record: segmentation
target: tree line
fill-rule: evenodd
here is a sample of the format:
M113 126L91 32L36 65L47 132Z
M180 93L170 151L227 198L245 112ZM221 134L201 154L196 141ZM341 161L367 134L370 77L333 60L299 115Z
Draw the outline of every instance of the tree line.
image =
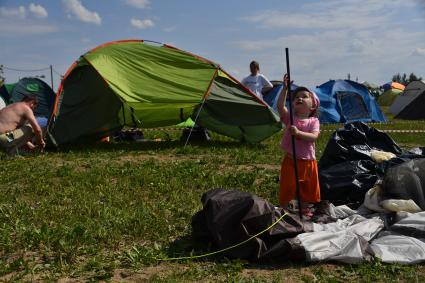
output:
M395 82L402 83L400 84L406 85L413 81L422 80L422 77L419 77L412 73L408 76L406 73L403 73L402 76L399 72L392 77L392 81Z

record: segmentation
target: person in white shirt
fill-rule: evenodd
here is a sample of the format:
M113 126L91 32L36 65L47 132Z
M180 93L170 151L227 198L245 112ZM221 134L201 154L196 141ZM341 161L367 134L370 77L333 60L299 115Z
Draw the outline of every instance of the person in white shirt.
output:
M252 61L250 64L250 68L251 74L243 79L241 83L248 88L255 94L260 98L263 99L263 93L267 92L269 90L273 87L272 83L262 74L258 71L260 71L259 64L257 61Z

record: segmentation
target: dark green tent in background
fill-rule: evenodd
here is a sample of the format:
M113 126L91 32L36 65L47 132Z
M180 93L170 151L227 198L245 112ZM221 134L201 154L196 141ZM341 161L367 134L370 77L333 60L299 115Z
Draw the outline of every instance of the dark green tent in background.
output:
M55 101L56 95L49 85L43 81L37 78L31 77L21 78L17 83L11 84L4 84L0 89L0 95L7 105L12 103L21 101L23 97L29 95L37 97L38 102L38 106L34 112L35 116L40 117L49 118L52 114L53 106Z
M83 55L70 67L59 88L52 120L49 129L51 139L56 145L96 139L112 134L125 126L146 128L175 125L191 117L196 123L213 131L242 141L257 142L265 139L281 129L280 120L267 105L239 82L221 69L219 65L200 57L167 45L139 40L122 40L104 44L95 48Z

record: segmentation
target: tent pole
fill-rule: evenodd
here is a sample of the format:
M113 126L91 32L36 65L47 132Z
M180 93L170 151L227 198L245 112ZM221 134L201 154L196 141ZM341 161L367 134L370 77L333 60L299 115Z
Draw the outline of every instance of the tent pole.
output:
M50 71L51 81L51 85L52 91L54 89L53 78L53 68L51 64L50 67Z
M296 193L298 201L298 207L300 220L302 223L302 209L301 204L302 206L300 194L299 178L297 162L296 154L295 137L291 134L292 152L293 162L296 184ZM290 125L292 126L294 123L292 101L293 103L293 96L291 90L290 64L289 63L289 49L285 47L286 59L286 63L288 80L287 91L289 95L290 101L289 105L290 119Z
M193 126L192 126L188 136L185 143L184 147L185 149L187 145L193 130L194 126L195 126L200 113L206 100L206 96L204 96L202 103L199 109L195 118L195 120Z

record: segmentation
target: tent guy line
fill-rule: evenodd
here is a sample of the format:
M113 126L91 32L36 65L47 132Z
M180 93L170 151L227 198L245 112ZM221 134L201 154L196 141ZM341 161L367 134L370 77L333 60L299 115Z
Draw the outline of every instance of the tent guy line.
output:
M160 261L165 261L184 260L201 258L205 257L222 253L224 252L235 248L241 246L246 243L266 232L268 231L281 221L284 217L288 215L288 212L286 212L282 215L274 222L269 226L263 230L243 241L228 247L212 252L200 255L182 257L166 258L156 258L156 257L153 259Z

